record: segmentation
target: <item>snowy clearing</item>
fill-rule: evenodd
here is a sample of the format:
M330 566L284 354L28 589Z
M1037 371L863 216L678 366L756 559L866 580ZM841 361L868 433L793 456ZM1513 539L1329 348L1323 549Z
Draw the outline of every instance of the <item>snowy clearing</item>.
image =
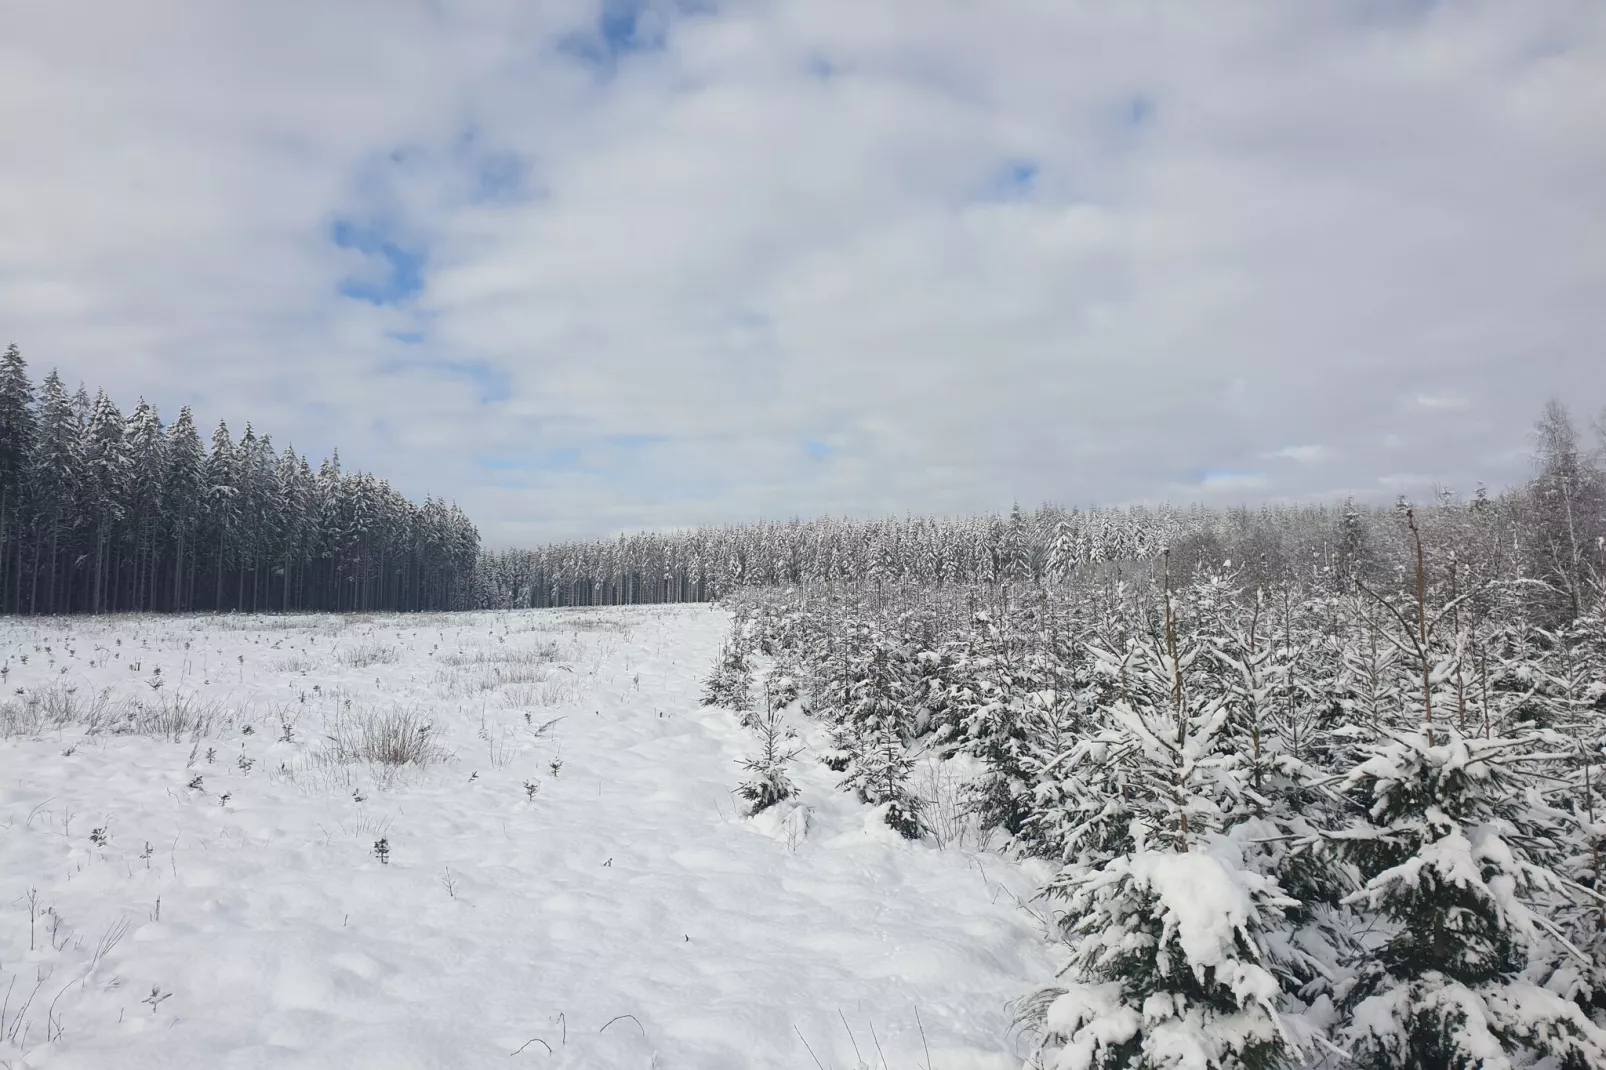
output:
M978 1070L1021 1065L1006 1003L1039 986L1057 964L1027 897L1044 874L971 850L902 841L805 752L793 768L804 809L744 820L730 797L754 740L729 711L698 706L699 691L731 619L706 605L372 617L139 617L0 621L0 1066L65 1068L424 1067L874 1067Z

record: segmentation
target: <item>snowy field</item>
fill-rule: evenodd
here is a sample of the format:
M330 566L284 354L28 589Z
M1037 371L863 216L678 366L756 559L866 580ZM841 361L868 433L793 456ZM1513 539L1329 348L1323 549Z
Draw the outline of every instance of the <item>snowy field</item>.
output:
M834 776L805 752L793 769L806 809L749 821L730 796L755 741L730 712L697 704L730 618L706 606L385 617L138 617L0 621L0 1067L193 1068L758 1067L978 1070L1022 1065L1006 1003L1042 984L1056 964L1029 899L1035 874L964 846L904 842L833 784Z

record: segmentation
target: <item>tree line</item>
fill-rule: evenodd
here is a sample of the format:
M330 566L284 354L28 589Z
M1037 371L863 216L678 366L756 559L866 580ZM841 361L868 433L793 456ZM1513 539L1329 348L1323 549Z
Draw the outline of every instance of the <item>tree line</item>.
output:
M1062 586L1089 571L1129 570L1168 550L1179 568L1207 558L1234 559L1243 575L1259 583L1324 567L1352 577L1379 531L1388 530L1399 506L1351 502L1210 509L1201 505L1110 508L1015 507L1006 515L765 521L490 552L481 557L476 602L487 609L712 600L752 587L858 587L891 599L904 589ZM1493 495L1480 486L1465 501L1467 515L1514 549L1524 574L1549 586L1545 598L1565 603L1565 611L1577 614L1591 583L1606 567L1606 485L1598 450L1588 449L1566 412L1553 404L1535 429L1542 467L1532 482ZM1435 507L1454 495L1441 490L1427 504Z
M18 346L12 344L0 359L0 612L30 614L154 611L337 611L456 609L473 607L480 535L463 511L433 497L415 505L372 474L342 472L337 453L313 469L307 459L246 427L237 440L220 421L205 445L188 405L168 426L143 398L126 416L106 393L70 392L54 369L35 389Z

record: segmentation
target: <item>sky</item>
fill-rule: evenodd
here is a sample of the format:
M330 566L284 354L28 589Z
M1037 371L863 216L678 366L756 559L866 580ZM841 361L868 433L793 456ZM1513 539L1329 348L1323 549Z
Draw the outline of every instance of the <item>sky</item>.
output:
M201 0L0 2L0 339L20 345L37 381L51 366L130 407L144 395L170 420L187 403L207 428L219 420L386 477L402 492L457 500L493 546L792 515L953 514L1039 505L1388 499L1519 481L1529 471L1530 426L1553 395L1585 425L1606 406L1606 7L1594 1L966 0L356 0L223 4Z

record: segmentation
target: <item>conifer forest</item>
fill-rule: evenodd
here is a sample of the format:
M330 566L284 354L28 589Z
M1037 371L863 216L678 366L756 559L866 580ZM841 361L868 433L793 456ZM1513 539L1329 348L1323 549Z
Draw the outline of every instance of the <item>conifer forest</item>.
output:
M368 473L344 474L336 454L313 469L308 461L247 426L236 440L221 421L204 444L194 414L185 406L168 426L143 399L126 416L109 396L80 388L71 393L54 370L35 389L18 346L11 344L0 362L0 611L22 614L187 611L409 610L467 608L480 540L465 514L437 500L414 504Z
M992 849L1043 860L1054 869L1039 898L1066 960L1059 977L1016 1003L1017 1022L1037 1039L1031 1065L1076 1070L1136 1066L1603 1067L1606 1054L1606 469L1562 408L1552 403L1535 427L1535 474L1526 486L1382 506L1040 511L977 519L772 524L486 557L484 587L498 605L531 604L578 589L605 602L656 595L639 577L698 577L734 610L734 625L703 699L736 710L758 735L739 794L756 814L791 797L790 751L768 711L793 701L830 736L819 758L896 833L913 840L953 834L953 813L915 785L919 759L973 768L961 805Z
M801 784L820 781L896 839L1034 864L1042 878L1027 902L1059 966L1007 1005L1030 1067L1353 1067L1606 1066L1606 458L1556 402L1537 421L1532 476L1523 486L1386 504L1014 509L1005 516L768 522L484 553L469 518L436 498L414 505L377 477L307 460L247 426L237 440L220 423L207 448L187 407L167 426L143 400L126 417L106 394L70 393L54 370L35 388L15 345L0 361L0 605L18 618L137 613L360 614L472 611L492 614L716 602L729 626L700 674L702 707L737 723L750 740L731 798L750 821L780 820L795 839L810 819ZM77 717L69 691L8 706L9 735L56 703L59 723ZM499 667L484 688L553 675L503 676Z

